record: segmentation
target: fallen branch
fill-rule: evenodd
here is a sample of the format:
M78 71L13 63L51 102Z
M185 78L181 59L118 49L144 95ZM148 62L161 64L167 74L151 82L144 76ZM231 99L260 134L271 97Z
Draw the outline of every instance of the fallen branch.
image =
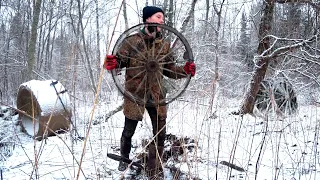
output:
M232 169L234 169L238 171L243 172L245 171L243 168L236 165L228 162L226 161L221 161L220 164L225 165L231 168Z
M118 112L122 110L123 107L122 104L115 109L111 111L107 114L105 115L104 122L107 122L109 118ZM103 118L102 117L98 117L97 120L93 121L93 125L96 125L101 123L103 121L99 120Z

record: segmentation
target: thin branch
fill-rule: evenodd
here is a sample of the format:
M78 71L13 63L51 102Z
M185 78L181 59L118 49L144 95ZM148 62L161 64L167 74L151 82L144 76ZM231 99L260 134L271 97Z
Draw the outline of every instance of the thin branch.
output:
M276 0L276 2L280 4L291 3L305 3L310 5L314 8L318 10L320 10L320 2L315 2L312 0Z
M276 49L272 52L270 53L266 53L269 52L276 43L278 39L272 44L273 45L262 53L261 58L274 58L278 56L283 53L285 54L286 53L294 50L300 47L302 47L306 45L315 41L319 35L318 33L317 35L315 35L309 39L301 41L301 42L294 44L281 47ZM267 54L265 57L264 54ZM294 41L292 40L291 40L289 41Z
M104 122L107 122L109 118L115 114L123 109L122 103L121 105L116 108L113 110L109 112L105 115L104 120ZM95 119L98 119L94 121L93 120L93 125L97 125L102 123L103 121L101 121L97 120L102 118L104 117L99 117Z

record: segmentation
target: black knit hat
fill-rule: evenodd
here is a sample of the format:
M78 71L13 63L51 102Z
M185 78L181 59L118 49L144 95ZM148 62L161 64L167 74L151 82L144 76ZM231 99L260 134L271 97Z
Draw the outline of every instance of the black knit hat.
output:
M143 22L146 22L146 18L147 19L153 15L154 14L158 12L162 12L164 14L163 10L161 8L154 6L147 6L143 8Z

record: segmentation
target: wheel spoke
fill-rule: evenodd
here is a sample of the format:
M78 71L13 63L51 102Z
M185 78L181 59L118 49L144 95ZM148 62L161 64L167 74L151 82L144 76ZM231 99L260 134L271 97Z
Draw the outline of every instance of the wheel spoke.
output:
M127 82L127 83L141 75L141 74L147 72L144 70L138 73L134 76L130 78Z
M151 52L152 50L152 59L154 59L155 55L155 40L153 40L152 45L153 43L152 48Z
M157 59L158 61L159 62L161 61L159 60L158 59L160 55L163 50L164 46L165 48L165 43L162 43L160 50L159 50L157 55L155 59Z
M256 97L256 99L255 103L260 110L268 110L268 108L272 102L271 101L270 96L273 96L273 99L276 103L278 109L285 113L290 114L294 113L297 108L297 104L295 99L294 101L295 95L295 94L291 84L287 81L282 79L278 80L274 80L265 80L261 82L260 89ZM269 89L273 91L271 95L268 91Z
M140 51L127 40L125 38L125 42L129 44L131 48L135 50L140 56L141 57L145 60L147 59Z
M141 88L144 82L145 84L147 77L146 75L145 75L142 81L141 80L141 84L140 82L135 92L134 93L134 94L138 94L137 93Z
M147 61L149 60L149 52L148 47L146 43L146 39L145 41L144 37L147 36L143 34L142 31L139 31L139 37L143 40L141 41L147 54L147 57L143 58Z
M125 69L129 70L142 69L144 66L135 66L133 67L129 67Z
M140 60L136 58L131 57L121 54L119 54L120 57L129 59L137 61L143 64L145 64L145 62Z
M178 90L180 88L178 88L174 85L176 84L167 79L164 79L164 81L166 81L173 89Z
M279 110L280 109L284 107L286 108L286 105L288 101L286 100L282 101L284 102L278 101L280 102L277 102ZM280 105L280 103L281 103L281 104Z
M170 53L168 53L160 58L160 59L157 60L160 61L168 57L169 56L174 54L174 50L179 48L175 48L175 47L168 52ZM179 46L181 47L184 45Z
M177 75L184 76L188 76L185 74L174 71L171 70L167 68L162 67L161 69L162 69L166 71L171 72Z

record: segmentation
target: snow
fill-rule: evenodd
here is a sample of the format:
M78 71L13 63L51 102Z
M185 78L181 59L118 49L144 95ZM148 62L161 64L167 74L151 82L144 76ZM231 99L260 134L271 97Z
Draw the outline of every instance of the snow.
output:
M45 116L47 117L51 115L53 116L61 114L61 112L65 112L65 108L69 112L71 112L71 105L70 98L67 92L61 93L66 90L63 85L59 81L53 80L32 80L24 83L20 85L19 90L23 89L27 90L33 94L38 103L41 110L41 114L35 114L35 119L39 120L40 116ZM21 122L26 131L30 136L36 136L39 130L39 121L33 121L33 119L27 116L22 116ZM58 98L57 93L60 93ZM58 82L55 85L54 82Z
M167 165L177 167L180 171L201 179L230 179L234 180L247 179L318 179L320 175L319 168L318 138L320 113L320 107L309 105L300 106L298 114L287 116L279 116L273 112L265 113L261 116L243 115L245 116L230 115L232 111L237 110L240 100L220 97L217 106L214 110L216 116L212 115L206 100L197 100L190 102L176 100L169 105L167 124L167 134L174 134L180 137L189 137L195 139L195 150L186 150L184 155L179 157L179 161L168 160ZM37 179L76 179L79 173L79 179L118 179L124 175L117 170L118 162L107 158L107 153L119 154L119 143L124 122L123 112L118 112L106 121L102 118L99 124L91 126L87 144L83 141L75 139L73 131L40 141L36 141L21 132L19 128L14 128L17 139L16 144L11 156L0 162L4 179ZM133 147L130 157L134 159L136 155L143 151L141 139L151 138L151 124L147 113L141 123L140 121L133 139ZM92 107L84 105L77 109L77 131L82 135L86 134L90 115ZM117 98L117 104L101 103L97 106L95 118L101 117L121 104L121 99ZM222 161L229 162L243 168L245 172L236 171L218 162ZM174 175L170 174L169 169L165 168L166 179L173 179ZM79 172L79 165L84 147L85 151L81 164L81 169ZM11 121L16 122L18 117L13 116Z
M24 128L27 134L33 137L38 134L39 128L39 121L33 121L30 117L26 116L22 116L21 121ZM36 119L39 119L39 116L38 115L33 117Z
M57 81L52 79L53 80L32 80L24 83L20 85L20 88L25 88L32 92L36 98L41 108L41 116L48 116L52 114L54 115L64 111L64 105L66 109L66 110L71 111L71 105L70 98L68 94L68 93L59 93L61 92L65 90L64 86L58 81L56 85L51 85L52 83ZM54 88L54 86L55 86L63 103L63 105L60 101Z

